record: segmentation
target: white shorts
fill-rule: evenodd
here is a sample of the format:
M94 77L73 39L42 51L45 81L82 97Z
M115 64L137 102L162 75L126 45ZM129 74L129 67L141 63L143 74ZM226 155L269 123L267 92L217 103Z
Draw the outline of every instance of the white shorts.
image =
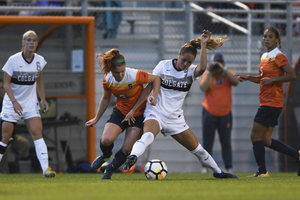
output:
M10 112L4 111L1 112L1 118L3 121L14 122L12 123L16 122L15 123L22 118L25 120L28 119L36 117L41 117L39 111L40 110L33 110L25 112L24 111L22 116L18 115L14 110Z
M189 127L186 123L183 115L179 116L178 118L172 119L168 119L161 117L161 115L155 112L148 109L146 109L144 113L144 118L145 116L144 122L150 119L152 119L156 120L159 124L161 132L164 136L168 136L175 135L181 133L186 130L190 128Z

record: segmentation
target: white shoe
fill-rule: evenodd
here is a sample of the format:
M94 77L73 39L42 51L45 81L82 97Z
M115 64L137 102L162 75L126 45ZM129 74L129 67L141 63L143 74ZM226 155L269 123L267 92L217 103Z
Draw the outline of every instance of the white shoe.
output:
M56 176L56 172L54 171L52 171L51 167L48 167L46 171L45 171L43 175L44 175L44 178L54 178Z

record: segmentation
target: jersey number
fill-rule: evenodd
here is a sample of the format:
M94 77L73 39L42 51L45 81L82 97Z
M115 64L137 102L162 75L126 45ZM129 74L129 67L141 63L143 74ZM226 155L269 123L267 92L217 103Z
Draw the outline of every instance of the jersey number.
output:
M263 76L263 66L260 67L260 72L261 72L260 76Z

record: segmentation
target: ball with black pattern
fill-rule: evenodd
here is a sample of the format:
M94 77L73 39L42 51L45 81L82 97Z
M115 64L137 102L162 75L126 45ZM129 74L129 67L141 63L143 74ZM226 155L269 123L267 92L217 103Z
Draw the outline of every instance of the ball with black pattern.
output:
M163 179L167 176L167 172L168 173L166 164L162 161L158 159L153 159L149 161L148 161L145 166L144 168L144 172L147 179L152 180L159 180Z

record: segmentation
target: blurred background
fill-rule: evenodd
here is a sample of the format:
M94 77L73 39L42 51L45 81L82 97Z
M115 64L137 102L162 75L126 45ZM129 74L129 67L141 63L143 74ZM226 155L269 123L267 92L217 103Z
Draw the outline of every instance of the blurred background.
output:
M54 151L50 152L54 170L63 172L80 162L86 161L87 149L87 133L84 123L88 120L86 114L86 106L89 102L84 98L77 97L86 93L86 73L84 64L86 47L85 42L86 38L85 25L65 25L55 26L55 24L1 24L2 16L35 16L39 17L48 16L94 16L94 67L95 77L89 77L95 80L95 113L103 92L102 84L103 74L99 72L98 60L95 55L116 47L126 58L126 66L151 72L160 60L177 58L178 51L182 45L192 39L199 37L204 29L212 31L212 37L221 37L226 36L229 40L220 48L215 51L223 54L227 68L237 73L257 75L261 56L266 50L262 42L262 38L265 28L272 26L281 30L282 51L287 57L292 67L296 66L300 52L300 2L287 0L283 1L270 0L260 1L256 0L226 1L217 0L203 1L162 1L133 1L129 0L121 1L81 0L51 1L8 0L0 2L0 66L3 66L9 57L21 49L21 41L23 33L30 29L35 30L39 37L44 36L36 53L45 57L48 63L44 71L44 80L46 96L58 97L67 96L69 98L57 98L57 119L62 118L68 120L76 118L80 123L57 127L45 129L44 134L49 138L48 145L54 140ZM259 85L248 82L243 82L233 89L233 127L232 132L233 172L254 172L256 168L250 136L253 119L259 105ZM201 165L195 157L170 137L164 137L160 133L155 141L143 156L139 159L137 164L144 166L149 159L161 159L166 163L170 172L201 172ZM284 141L296 149L300 149L299 134L299 106L297 86L298 80L284 86L285 109L280 117L279 126L274 129L273 137ZM195 81L188 95L184 105L185 117L188 124L202 143L201 121L202 101L204 94L199 88L199 81ZM285 171L296 171L295 162L275 152L266 150L267 169L272 172ZM101 154L99 143L102 133L103 127L115 104L113 99L111 105L96 126L96 155ZM218 136L216 139L212 155L222 169L224 169ZM22 172L31 172L31 164L27 161L20 161ZM115 143L114 153L121 147L124 137L122 133ZM213 52L207 52L208 62L212 61ZM198 56L194 64L199 64ZM295 68L297 73L299 76L299 68ZM67 141L67 146L62 144Z

